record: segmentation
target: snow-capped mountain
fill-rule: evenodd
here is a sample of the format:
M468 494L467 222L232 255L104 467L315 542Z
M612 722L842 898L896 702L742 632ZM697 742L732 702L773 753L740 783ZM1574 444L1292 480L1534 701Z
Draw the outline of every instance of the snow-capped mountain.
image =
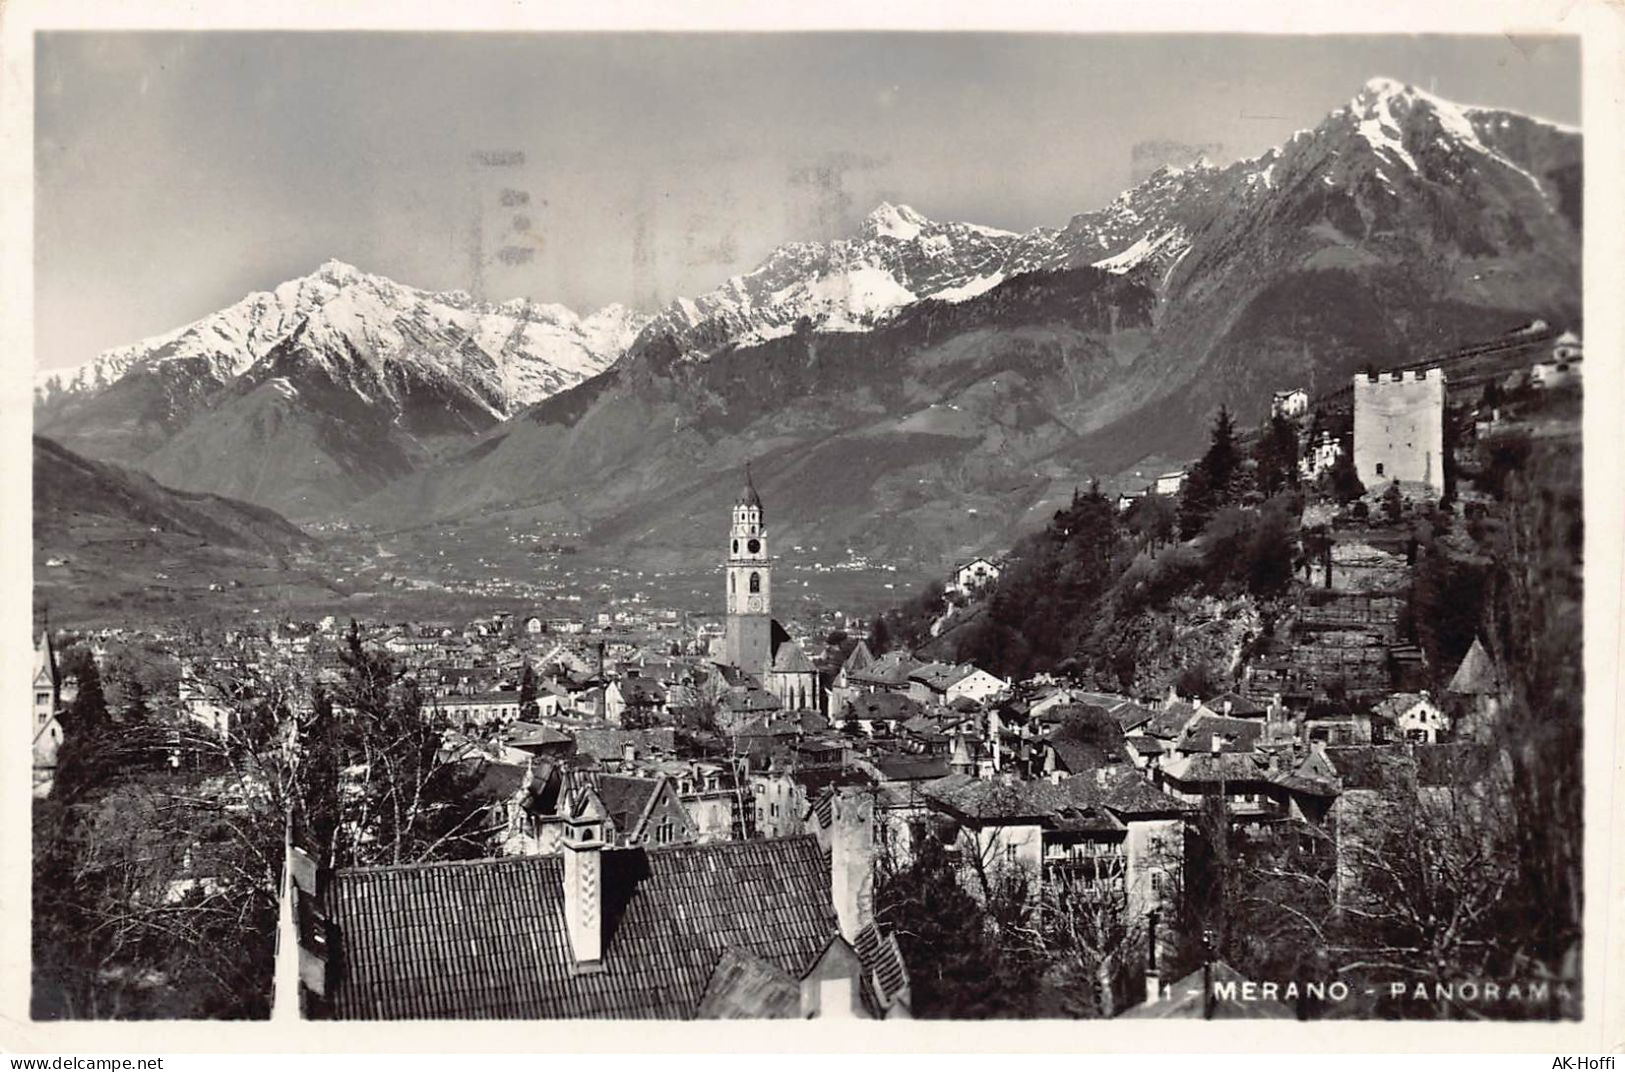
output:
M428 366L443 362L488 404L494 415L502 416L598 373L620 356L645 318L617 303L583 318L562 305L516 300L494 305L476 302L463 292L422 292L335 260L324 263L312 274L283 283L271 291L253 293L233 305L169 333L106 351L83 365L68 370L45 370L36 375L36 400L45 406L65 395L83 395L106 389L132 372L185 366L187 375L222 385L246 372L276 346L300 332L313 361L330 362L355 354L363 360L359 368L376 382L387 364L404 361Z
M477 305L465 295L424 293L335 264L155 340L112 352L41 391L38 428L83 453L134 462L169 485L249 499L300 519L372 498L372 519L388 524L558 497L572 511L644 510L639 531L667 533L651 503L689 510L705 498L682 481L813 434L834 459L827 472L867 473L879 501L978 502L976 517L1021 517L1041 466L1107 473L1151 455L1185 457L1221 400L1245 417L1283 385L1324 391L1364 364L1451 346L1536 318L1573 324L1578 320L1581 141L1577 131L1508 111L1463 106L1387 79L1375 79L1314 127L1249 160L1161 168L1102 207L1022 234L930 218L904 205L880 204L844 239L783 244L755 268L646 319L616 306L584 319L554 305ZM935 450L964 448L956 484L937 486L916 427ZM887 531L925 533L925 516ZM841 489L842 509L869 501Z
M1376 78L1322 124L1259 156L1220 167L1202 156L1188 167L1164 166L1099 210L1075 215L1063 228L1037 228L1022 234L961 222L937 222L906 206L883 202L862 221L855 236L826 243L793 242L777 248L761 265L698 297L677 299L645 327L642 339L668 338L686 359L701 359L727 346L759 343L797 330L858 331L871 329L919 300L964 301L1020 273L1091 265L1119 274L1133 273L1161 292L1170 284L1172 271L1192 247L1194 236L1220 216L1248 210L1309 171L1326 187L1345 186L1368 172L1390 187L1404 175L1432 182L1452 182L1464 168L1485 167L1521 177L1535 194L1556 199L1560 180L1535 174L1517 160L1548 156L1577 131L1507 111L1458 105L1391 79Z
M618 304L582 318L563 306L528 302L482 303L461 292L426 292L330 260L311 274L247 298L171 333L104 353L80 369L43 375L36 387L36 429L94 457L133 462L175 487L247 498L300 517L368 491L426 461L442 440L463 438L602 371L620 357L646 318Z
M512 418L464 453L448 456L361 504L356 512L386 526L402 516L480 517L512 507L592 522L595 540L670 547L685 540L702 556L739 466L752 459L759 488L774 501L781 539L870 548L894 561L930 565L1012 541L1011 525L1041 521L1079 481L1194 456L1221 402L1246 423L1264 417L1273 391L1293 386L1328 393L1365 365L1410 360L1490 338L1534 321L1578 325L1581 145L1577 132L1509 112L1465 107L1387 80L1374 80L1316 126L1249 160L1162 168L1100 209L1020 235L935 222L903 206L880 205L848 239L782 246L757 269L663 312L610 372Z

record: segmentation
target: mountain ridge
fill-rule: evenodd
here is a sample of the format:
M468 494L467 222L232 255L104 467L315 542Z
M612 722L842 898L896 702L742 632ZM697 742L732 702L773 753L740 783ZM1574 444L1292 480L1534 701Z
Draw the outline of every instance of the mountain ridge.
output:
M1085 473L1108 476L1147 458L1185 456L1221 401L1247 408L1281 385L1321 389L1366 364L1431 347L1442 349L1536 318L1578 323L1580 135L1506 110L1467 107L1379 78L1319 124L1250 159L1160 168L1100 209L1021 234L964 223L939 223L905 205L881 202L846 239L784 243L752 270L644 320L618 356L572 385L501 413L483 348L441 339L431 374L338 345L353 337L284 339L151 449L140 464L176 484L240 495L314 517L341 511L386 527L518 508L629 540L669 522L701 541L696 504L662 519L651 503L706 480L752 457L802 450L870 474L863 451L896 448L893 471L874 470L864 501L913 502L914 487L932 491L893 520L919 534L912 551L843 505L833 528L927 558L1003 541L988 512L1021 519ZM781 493L824 481L787 464ZM259 448L251 465L239 459L243 429ZM919 454L927 442L944 452L939 464Z

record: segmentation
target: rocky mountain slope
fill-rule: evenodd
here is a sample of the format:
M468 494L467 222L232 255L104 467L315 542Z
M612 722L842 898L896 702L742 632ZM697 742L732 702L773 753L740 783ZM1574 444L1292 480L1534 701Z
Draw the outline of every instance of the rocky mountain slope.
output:
M1091 476L1117 474L1149 459L1190 457L1200 449L1212 411L1226 402L1247 422L1261 417L1272 389L1301 385L1315 393L1340 387L1354 371L1489 337L1538 317L1575 325L1579 319L1579 135L1514 113L1467 108L1379 79L1319 125L1252 161L1161 170L1099 212L1077 216L1061 230L963 236L956 255L929 260L927 244L961 231L885 205L847 242L782 249L760 269L650 323L615 369L504 422L469 449L396 483L359 508L374 523L511 513L593 529L594 539L621 546L708 548L742 462L750 458L783 543L863 548L887 560L931 566L976 549L1003 546ZM828 291L851 298L844 307L810 305L800 297L832 278Z
M204 545L273 556L287 555L309 550L314 542L301 530L267 508L208 494L176 491L130 469L85 458L40 435L33 436L33 492L35 537L48 545L55 530L71 527L71 518L94 517L192 538Z
M33 451L33 597L35 613L49 612L52 621L85 626L126 623L130 620L196 622L264 613L273 616L286 607L332 607L349 594L330 579L317 542L274 512L258 506L213 495L176 491L134 470L84 457L36 434Z
M1335 389L1355 370L1480 340L1536 318L1579 327L1580 134L1511 112L1465 107L1387 80L1375 80L1317 126L1252 160L1160 169L1101 209L1023 234L928 218L902 205L881 204L848 239L781 246L759 266L645 321L618 309L579 322L545 307L474 307L460 296L428 296L336 267L331 281L295 284L323 297L320 309L300 315L267 311L264 331L191 329L151 345L121 378L91 371L41 398L39 423L88 448L133 444L128 455L165 481L266 502L296 517L341 514L387 528L440 519L509 518L590 530L595 543L697 555L714 549L715 525L748 458L772 510L780 546L861 547L880 558L930 569L969 551L1002 546L1084 481L1194 455L1219 403L1253 421L1274 388ZM547 354L557 375L520 383L511 354Z

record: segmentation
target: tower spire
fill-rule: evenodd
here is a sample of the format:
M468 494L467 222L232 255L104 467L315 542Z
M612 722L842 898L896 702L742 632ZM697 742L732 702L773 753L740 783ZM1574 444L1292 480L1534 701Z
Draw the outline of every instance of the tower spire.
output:
M745 465L745 485L738 500L738 505L755 507L760 509L762 504L758 493L754 486L751 470L751 464L748 460Z

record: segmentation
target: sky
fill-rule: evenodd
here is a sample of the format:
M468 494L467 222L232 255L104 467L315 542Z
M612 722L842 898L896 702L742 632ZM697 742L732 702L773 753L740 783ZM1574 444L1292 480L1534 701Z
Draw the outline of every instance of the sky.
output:
M751 268L779 243L848 235L881 199L909 205L927 215L1021 231L1102 207L1129 185L1133 147L1150 140L1222 145L1216 163L1258 154L1347 102L1371 76L1390 76L1464 103L1499 106L1578 125L1580 51L1572 39L1489 36L1288 37L1252 35L768 34L57 33L36 37L36 367L78 365L104 349L167 331L335 258L415 287L562 303L584 314L614 301L651 310Z

